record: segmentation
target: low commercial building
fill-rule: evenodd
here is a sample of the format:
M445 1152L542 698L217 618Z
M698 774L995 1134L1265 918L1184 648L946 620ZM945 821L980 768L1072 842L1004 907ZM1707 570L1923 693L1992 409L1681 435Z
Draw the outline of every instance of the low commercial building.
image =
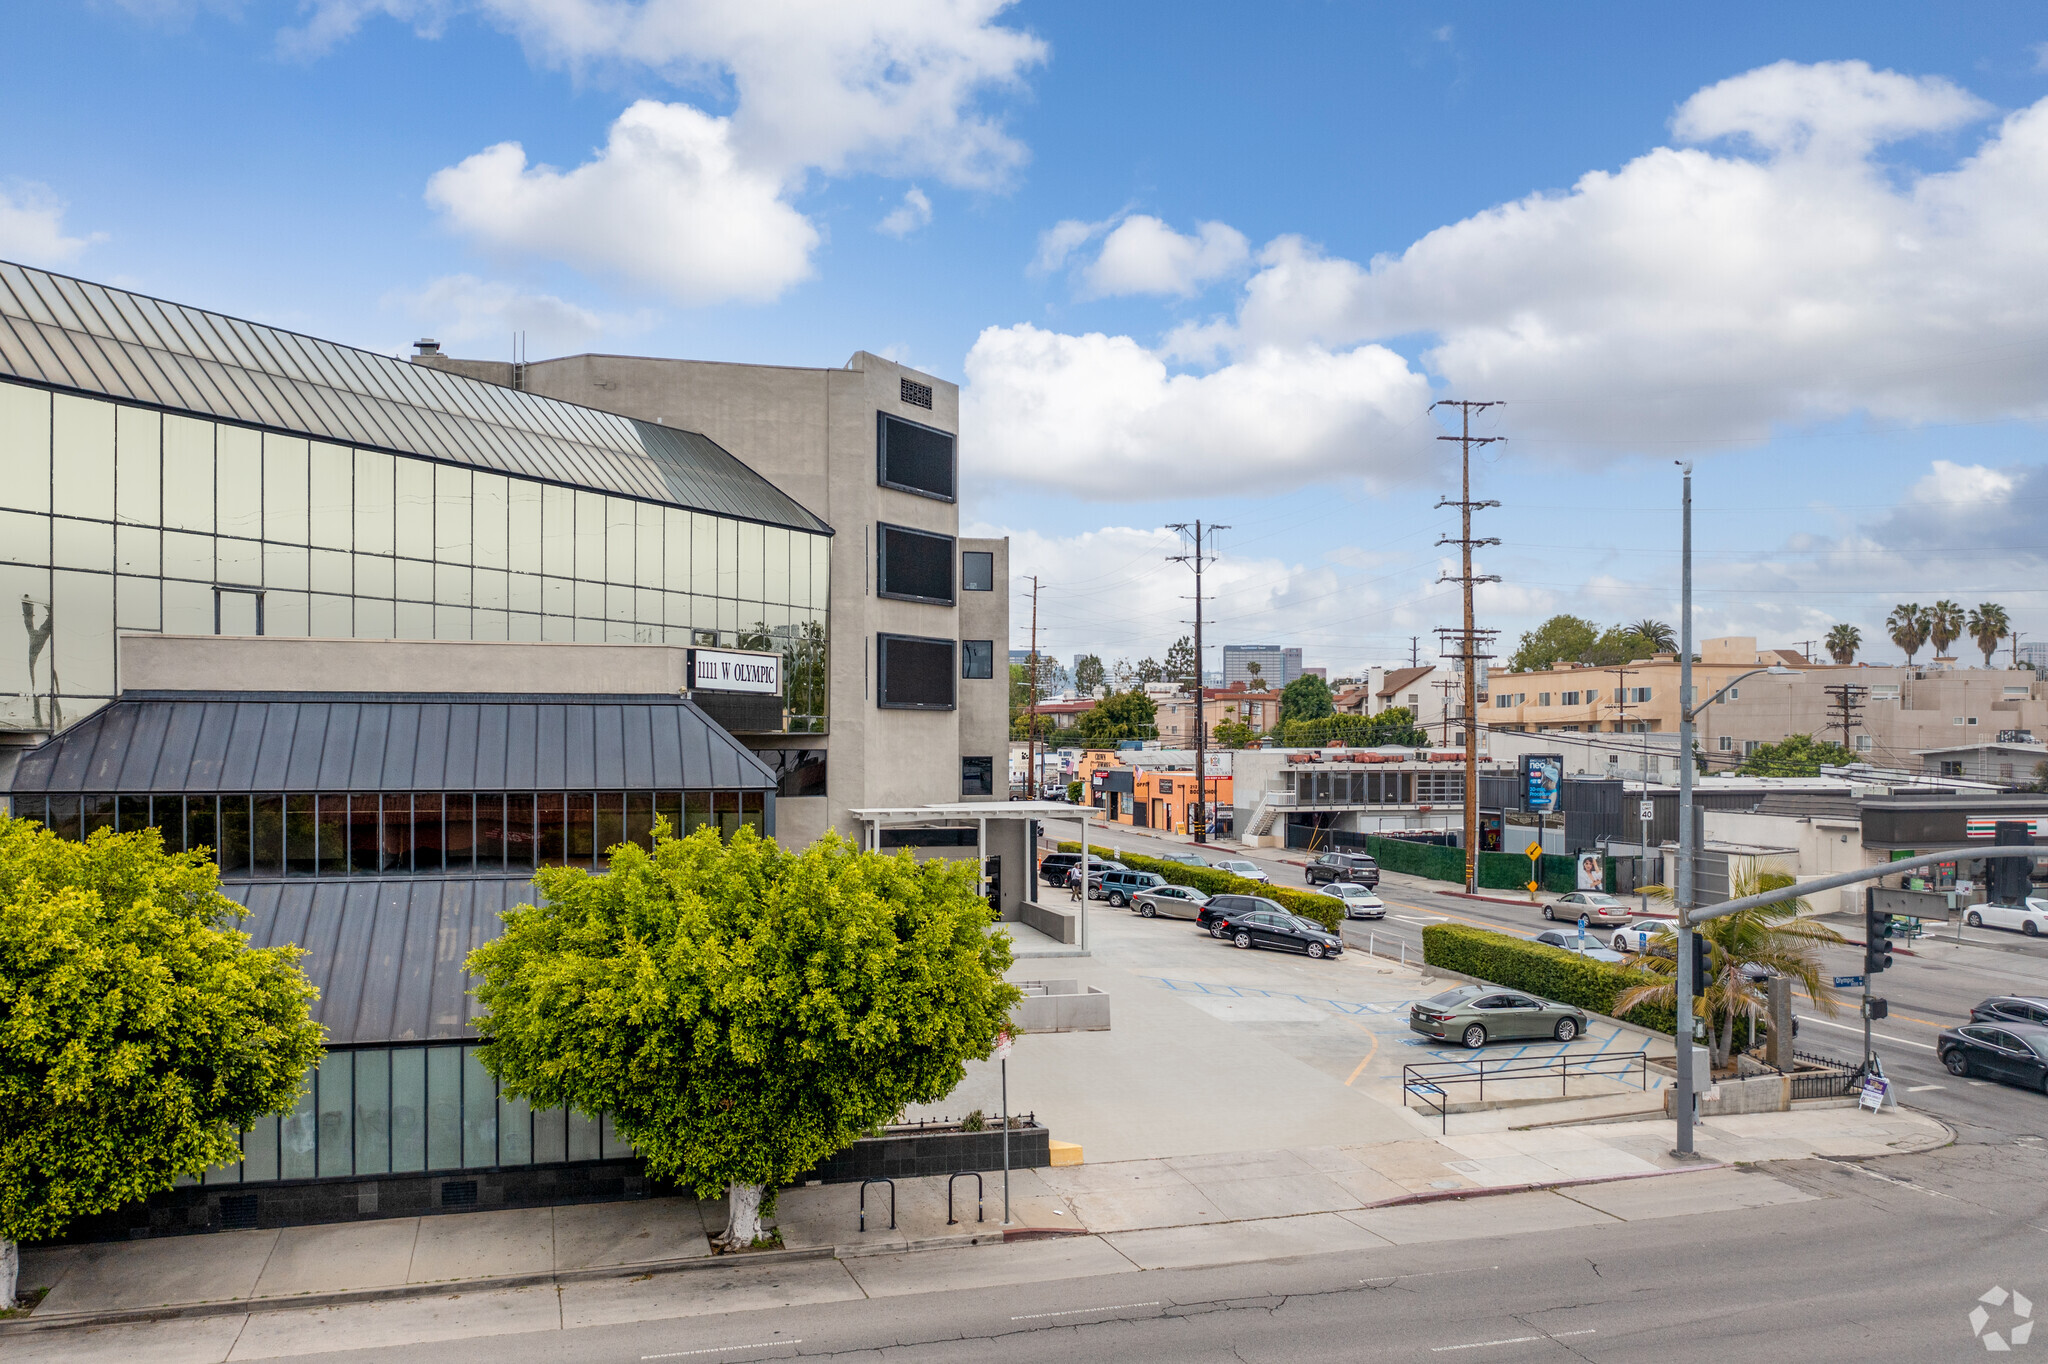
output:
M1462 830L1465 780L1463 752L1392 749L1262 749L1235 754L1234 823L1242 841L1263 846L1306 847L1322 833L1360 834ZM1482 776L1509 776L1512 772L1492 763L1482 763Z

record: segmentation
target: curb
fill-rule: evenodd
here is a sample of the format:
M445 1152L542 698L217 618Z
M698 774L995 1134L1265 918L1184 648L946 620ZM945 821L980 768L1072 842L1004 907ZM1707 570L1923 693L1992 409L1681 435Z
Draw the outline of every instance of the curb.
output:
M1367 1205L1368 1208L1396 1207L1536 1191L1561 1189L1736 1168L1731 1164L1704 1160L1682 1167L1609 1176L1595 1176L1556 1181L1536 1182L1469 1189L1432 1191L1407 1195Z

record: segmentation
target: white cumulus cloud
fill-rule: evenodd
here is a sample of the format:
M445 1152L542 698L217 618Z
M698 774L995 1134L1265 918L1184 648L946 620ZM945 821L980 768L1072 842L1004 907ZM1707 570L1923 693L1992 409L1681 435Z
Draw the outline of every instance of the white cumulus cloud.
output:
M508 282L486 280L467 273L437 278L415 292L393 292L383 299L385 306L403 311L443 344L503 346L514 332L524 333L529 343L545 353L586 347L603 335L640 330L650 320L645 317L617 317L600 313L550 294L525 291Z
M928 196L914 184L906 192L901 203L877 224L877 230L885 234L901 238L929 224L932 219L932 206Z
M91 246L107 239L105 233L92 233L81 236L66 234L63 221L67 206L48 186L34 182L17 182L10 186L0 183L0 257L35 265L56 266L73 261Z
M1191 296L1209 283L1239 269L1249 258L1248 242L1240 232L1220 222L1199 223L1195 234L1181 234L1156 217L1132 214L1110 231L1094 261L1082 273L1086 291L1096 296L1147 294Z
M643 100L629 107L613 126L606 146L591 160L570 171L529 165L520 144L509 142L487 149L431 177L427 196L459 230L492 247L562 260L576 267L650 284L682 304L770 300L811 273L810 254L820 239L815 227L783 198L780 180L744 164L732 147L730 122L685 105Z

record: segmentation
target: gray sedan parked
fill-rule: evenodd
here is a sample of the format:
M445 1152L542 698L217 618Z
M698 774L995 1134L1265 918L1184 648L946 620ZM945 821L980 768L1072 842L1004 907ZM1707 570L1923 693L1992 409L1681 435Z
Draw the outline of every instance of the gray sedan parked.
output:
M1459 1042L1474 1050L1496 1040L1550 1038L1567 1043L1583 1034L1588 1016L1578 1007L1544 1000L1523 992L1490 985L1465 985L1412 1005L1410 1029L1434 1039Z
M1136 893L1131 900L1131 909L1143 917L1163 917L1185 919L1194 919L1210 898L1204 893L1191 887L1169 884L1162 884Z

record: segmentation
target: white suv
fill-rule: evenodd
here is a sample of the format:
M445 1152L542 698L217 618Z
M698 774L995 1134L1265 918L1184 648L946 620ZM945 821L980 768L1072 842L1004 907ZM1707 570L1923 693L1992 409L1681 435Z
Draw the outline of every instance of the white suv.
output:
M1224 870L1245 879L1263 883L1269 882L1269 876L1252 861L1241 859L1218 861L1210 864L1216 868Z

